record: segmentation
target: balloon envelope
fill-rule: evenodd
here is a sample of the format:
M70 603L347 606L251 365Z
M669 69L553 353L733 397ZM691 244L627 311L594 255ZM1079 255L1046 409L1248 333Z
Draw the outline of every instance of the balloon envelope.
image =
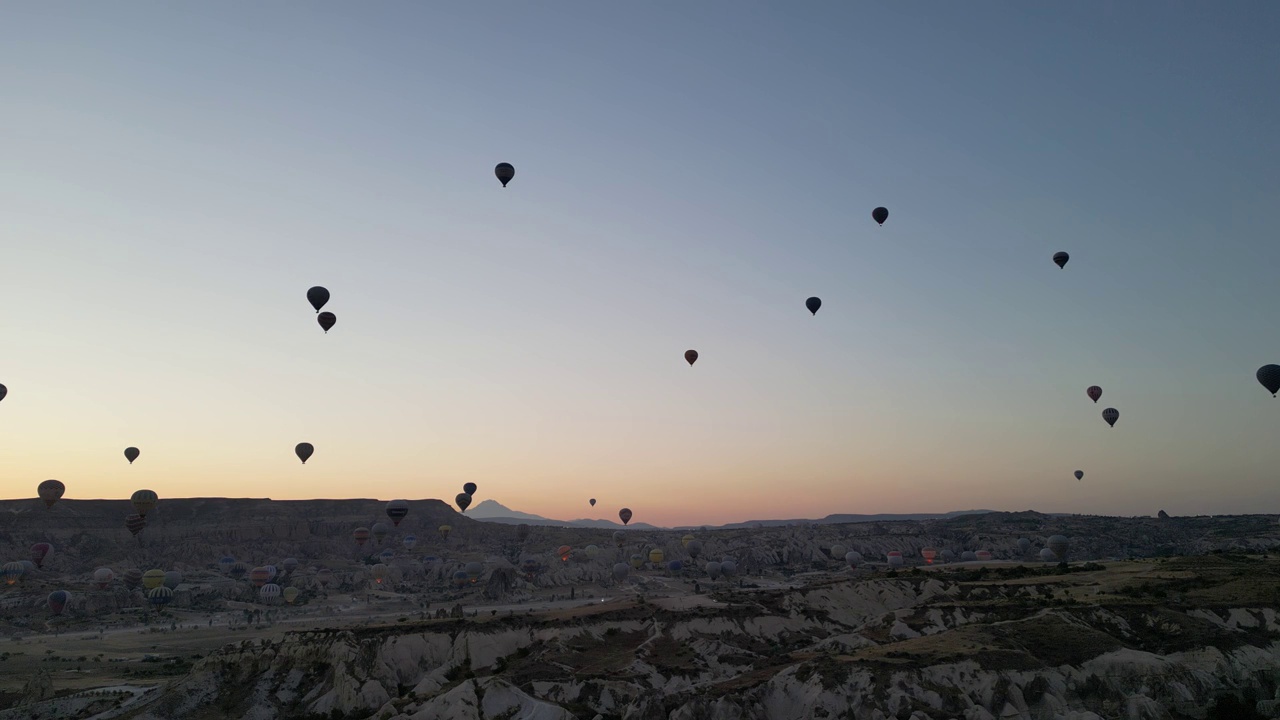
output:
M873 218L880 226L887 220L888 214L887 208L883 207L876 207L872 213Z
M140 455L140 450L135 447L128 447L124 450L124 454L129 463L132 464Z
M296 445L295 452L303 464L313 455L314 451L313 445L309 443L304 442Z
M463 491L468 495L474 495L478 488L475 482L466 482L463 487Z
M622 508L619 512L619 516L624 525L626 525L632 517L633 515L632 511L628 508Z
M1082 480L1082 479L1084 475L1083 471L1079 470L1077 470L1073 473L1077 480Z
M330 298L330 294L327 289L321 286L313 286L307 292L307 298L309 302L318 313Z
M1119 411L1113 408L1107 408L1102 413L1103 418L1110 426L1114 427L1115 424L1119 417Z
M1280 365L1272 364L1262 366L1257 372L1256 377L1258 381L1262 385L1275 396L1280 392Z
M38 495L46 504L47 508L51 508L65 493L65 486L61 481L50 479L40 483L37 489Z
M462 493L458 493L455 498L455 503L463 513L471 503L471 495L464 492Z
M1069 254L1065 252L1058 252L1053 255L1053 262L1063 269L1069 260Z
M506 187L508 183L513 179L515 171L514 168L510 163L503 162L495 165L495 175L500 181L503 187Z
M336 324L336 316L331 312L325 311L327 312L320 313L317 320L319 324L326 333Z
M145 517L146 513L153 509L156 505L158 501L158 495L153 491L144 489L136 491L131 495L131 502L138 514Z
M691 366L695 363L699 356L697 351L691 349L686 351L684 355L685 359Z
M4 384L0 384L0 400L3 400L7 393L7 388Z
M597 502L595 498L591 498L589 501L590 506L595 507L596 503Z
M388 502L385 509L386 514L392 521L394 526L398 526L403 519L407 516L409 510L407 501L402 499L397 499Z
M1090 386L1086 391L1087 396L1096 403L1100 398L1102 394L1102 387L1096 386Z
M822 302L818 297L811 297L806 300L806 306L814 316L819 309L820 309Z

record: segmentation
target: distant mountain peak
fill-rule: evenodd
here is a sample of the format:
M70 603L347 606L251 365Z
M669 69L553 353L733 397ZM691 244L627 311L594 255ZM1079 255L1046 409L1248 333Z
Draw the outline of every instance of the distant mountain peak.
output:
M535 514L525 513L511 509L492 499L486 499L469 508L465 515L477 519L502 518L511 518L527 520L546 520L548 519Z

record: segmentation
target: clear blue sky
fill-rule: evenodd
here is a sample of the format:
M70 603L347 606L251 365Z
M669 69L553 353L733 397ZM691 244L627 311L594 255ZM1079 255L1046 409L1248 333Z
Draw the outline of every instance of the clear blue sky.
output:
M0 495L24 498L46 477L64 480L70 497L121 497L144 485L166 495L452 497L468 479L505 505L553 517L613 516L622 504L653 524L980 507L1122 514L1280 511L1280 405L1252 377L1259 365L1280 362L1280 145L1280 4L1226 3L636 3L418 2L12 3L0 13L0 376ZM326 337L303 296L316 283L330 288L338 325ZM503 190L491 172L501 160L515 164L516 179ZM305 439L318 449L304 468L291 453ZM877 204L891 209L883 228L869 218ZM1112 405L1122 413L1114 430L1099 415ZM119 453L129 444L144 453L133 467ZM1098 406L1084 396L1090 383L1105 388ZM1064 271L1049 260L1060 249L1073 257ZM803 306L811 294L825 303L815 318Z

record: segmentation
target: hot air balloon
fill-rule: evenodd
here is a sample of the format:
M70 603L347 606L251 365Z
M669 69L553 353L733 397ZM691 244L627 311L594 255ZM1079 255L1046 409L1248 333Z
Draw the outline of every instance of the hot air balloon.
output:
M593 544L585 546L584 551L588 558L593 559L597 557L599 553L599 547Z
M816 316L816 312L820 309L822 302L818 297L811 297L806 300L806 306L812 314Z
M358 546L363 546L370 536L370 532L369 529L362 527L358 527L353 531L352 536Z
M471 561L466 564L465 567L466 574L472 583L475 583L483 573L483 564L477 561Z
M887 553L887 562L892 567L901 567L904 563L904 559L900 551L891 551Z
M992 553L987 550L980 550L975 553L976 560L981 561L989 561L993 559Z
M696 559L701 553L702 549L702 541L693 538L685 547L691 559Z
M0 384L0 400L3 400L7 394L7 388L4 384Z
M376 584L381 584L386 577L389 569L387 565L382 563L376 563L371 569L371 576Z
M640 569L643 565L645 560L645 556L638 553L630 554L629 561L633 569Z
M271 572L264 566L260 566L252 569L249 574L250 581L256 586L260 588L266 584L271 580Z
M303 465L314 454L314 445L304 442L296 445L295 449L295 453L302 463Z
M283 598L287 604L293 604L300 592L297 587L285 587L282 593Z
M720 561L722 576L729 577L735 574L737 569L735 561L732 558L726 557Z
M1057 559L1053 551L1046 547L1041 549L1039 553L1040 559L1045 562L1055 562Z
M1115 424L1119 417L1119 411L1113 408L1107 408L1102 413L1103 418L1110 426L1114 427Z
M322 567L317 571L316 578L316 582L322 587L326 587L331 583L333 576L332 570L326 567Z
M569 545L562 545L557 549L556 553L560 558L563 562L567 561L571 553L572 549Z
M158 496L154 491L143 489L133 493L130 500L139 516L145 517L148 512L155 508L158 502Z
M13 585L26 573L26 568L21 562L10 562L4 564L0 571L0 576L2 576L6 585Z
M140 455L140 450L136 447L128 447L124 450L124 454L129 463L132 464Z
M157 568L153 568L142 574L142 584L145 590L151 590L163 586L164 580L164 571Z
M884 207L877 207L872 212L872 217L879 225L883 225L888 216L888 210Z
M286 575L292 575L298 566L300 562L295 558L290 557L283 560L282 565L284 571Z
M402 543L407 550L413 550L417 543L417 539L416 535L410 534L402 538Z
M845 561L850 567L852 569L856 569L863 559L860 553L854 551L850 551L844 556Z
M468 506L471 504L472 496L464 492L456 495L455 499L455 503L460 509L460 511L465 512Z
M848 552L847 546L837 543L830 546L830 556L838 561L843 559L844 555Z
M722 570L721 563L713 561L709 561L705 566L706 571L712 580L716 580L720 577Z
M679 572L682 570L683 566L682 562L679 560L674 560L667 564L669 572Z
M174 570L164 572L163 585L176 590L181 583L183 578L182 572Z
M42 569L44 560L52 553L53 547L50 543L44 542L34 543L30 548L30 556L32 561L38 569Z
M398 526L403 518L407 516L408 510L408 504L406 500L400 499L388 501L385 510L386 514L392 521L394 526Z
M1075 470L1077 471L1074 471L1074 475L1078 481L1082 479L1084 475L1083 471L1079 470Z
M276 604L282 595L282 588L278 585L271 582L260 587L258 593L260 601L264 604Z
M126 529L135 537L145 528L146 524L145 517L139 514L134 514L126 517L125 522Z
M1096 386L1090 386L1086 391L1087 396L1096 403L1100 398L1102 394L1102 387L1094 385Z
M618 548L624 547L626 537L624 531L614 531L612 536Z
M517 539L522 542L526 540L531 532L531 528L528 524L522 523L517 526Z
M99 589L104 590L108 588L115 576L114 572L110 568L104 567L100 567L95 570L93 574L93 580Z
M655 548L650 550L648 557L648 562L655 564L659 564L663 562L664 557L664 553L661 549Z
M38 495L46 504L47 508L51 508L65 493L65 486L61 481L50 479L40 483L37 489Z
M122 580L125 586L130 589L134 589L141 585L143 576L143 572L135 568L130 568L123 573Z
M1053 535L1047 540L1046 545L1060 561L1064 562L1067 560L1069 541L1064 535Z
M463 485L463 492L472 497L476 492L478 488L477 484L473 482L468 482Z
M509 182L513 179L515 171L512 164L504 162L496 164L494 172L496 176L505 188Z
M445 524L438 527L438 533L441 535L442 539L447 541L448 536L452 529L450 525Z
M47 598L47 605L54 615L60 615L63 611L71 597L69 593L65 590L56 590L49 594Z
M243 562L235 562L232 567L229 573L233 579L238 580L246 576L249 571L249 567Z
M371 528L371 532L376 542L382 543L385 538L390 531L390 528L385 523L379 522L375 522Z
M926 547L921 550L921 557L925 560L927 564L932 564L937 555L937 550L932 547Z
M690 542L694 540L695 536L691 534L687 534L681 537L681 541L682 547L687 548Z
M619 562L614 565L612 569L612 574L615 580L620 581L624 580L627 576L629 574L630 568L626 563Z
M628 524L633 515L632 511L628 508L622 508L618 514L620 518L624 525Z
M589 505L593 507L595 506L597 502L595 498L591 498L590 500L589 498Z
M307 292L307 299L318 314L321 309L330 299L330 294L328 290L321 286L313 286Z
M1054 254L1053 258L1053 262L1063 269L1069 260L1069 254L1061 251Z
M149 603L158 608L168 604L173 600L174 592L172 589L161 586L147 590L147 598Z
M327 311L319 314L317 320L318 323L322 328L326 334L336 323L336 315L331 312Z
M1280 390L1280 365L1272 364L1268 364L1259 368L1256 374L1257 381L1261 384L1276 397Z
M696 350L686 350L684 356L690 367L695 363L699 356Z
M1025 554L1027 552L1028 552L1031 546L1030 540L1026 538L1020 538L1017 542L1020 551Z
M972 551L965 551L961 553L961 562L971 562L977 560L976 554Z

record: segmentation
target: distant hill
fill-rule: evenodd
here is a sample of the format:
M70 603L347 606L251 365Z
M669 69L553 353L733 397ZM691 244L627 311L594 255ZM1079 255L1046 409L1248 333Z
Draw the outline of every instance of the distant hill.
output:
M520 524L591 528L660 530L664 529L683 530L703 527L723 529L819 524L838 524L868 522L893 522L947 519L972 514L985 514L994 511L986 510L970 510L941 513L887 514L832 514L820 519L758 520L714 526L680 526L673 528L666 528L645 523L634 523L624 526L620 523L604 519L590 519L558 520L511 509L492 499L485 499L465 514L474 520L507 524Z
M632 523L625 526L620 523L602 519L579 519L566 521L546 518L541 516L511 509L492 499L486 499L467 511L466 515L477 521L511 524L520 524L592 528L603 528L619 530L640 529L654 530L663 528L645 523Z

